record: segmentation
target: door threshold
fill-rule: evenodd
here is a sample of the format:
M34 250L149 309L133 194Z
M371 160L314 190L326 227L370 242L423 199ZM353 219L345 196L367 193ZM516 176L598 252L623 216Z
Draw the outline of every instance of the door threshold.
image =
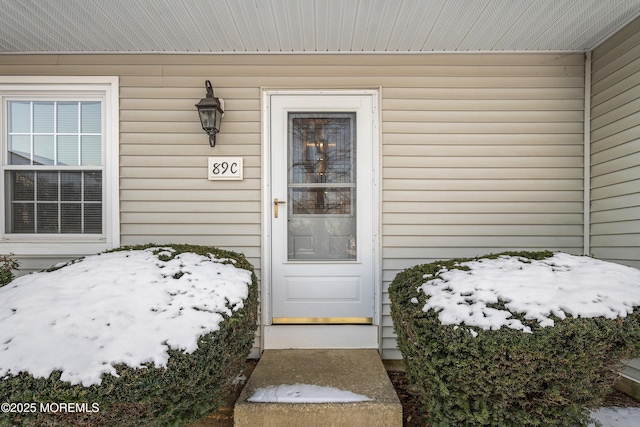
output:
M373 322L371 317L275 317L271 320L273 324L307 325L314 324L334 325L347 324L371 325Z
M264 327L264 350L275 349L375 349L379 348L378 337L378 325L323 325L314 324L310 325L269 325Z

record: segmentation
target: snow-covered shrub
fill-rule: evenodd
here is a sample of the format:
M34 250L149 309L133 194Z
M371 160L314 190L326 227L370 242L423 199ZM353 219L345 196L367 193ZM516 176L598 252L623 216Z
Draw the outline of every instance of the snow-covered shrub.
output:
M145 245L125 248L81 259L44 272L19 278L0 290L0 401L11 404L0 413L0 426L176 426L183 425L218 409L233 382L242 371L253 344L257 325L258 288L253 268L243 255L211 247L184 245Z
M590 410L597 407L617 377L621 361L637 355L640 336L640 270L589 258L545 251L504 253L475 258L440 261L416 266L398 274L390 286L391 313L409 379L419 387L422 402L433 426L587 426Z

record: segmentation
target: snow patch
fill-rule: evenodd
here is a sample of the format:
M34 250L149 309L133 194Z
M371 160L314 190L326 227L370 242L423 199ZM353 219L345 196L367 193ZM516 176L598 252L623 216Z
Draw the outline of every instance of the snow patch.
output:
M87 257L53 272L36 273L18 278L0 290L0 377L26 372L35 377L48 378L54 370L62 370L61 380L85 386L100 384L102 374L117 375L114 365L124 364L137 369L148 363L158 367L166 367L169 348L191 353L196 350L199 337L218 330L224 314L228 316L242 307L251 283L251 272L224 263L211 255L207 257L191 253L180 254L169 260L173 250L164 248L157 256L153 249L106 253Z
M336 388L305 384L294 384L292 385L280 385L257 389L247 401L251 402L274 403L321 403L344 402L359 402L373 400L365 396L348 391L341 390Z
M436 310L441 324L474 326L487 330L496 330L504 326L526 332L532 331L519 320L512 318L511 312L524 314L525 318L535 320L543 327L554 326L552 315L564 320L567 316L590 318L595 317L615 318L625 317L632 312L634 307L640 306L640 270L583 256L556 253L553 257L538 261L512 256L502 256L496 259L483 259L461 263L468 271L457 269L442 269L417 289L430 296L422 311ZM506 310L490 306L504 301Z
M591 417L602 423L602 427L636 427L640 425L640 408L603 407L591 413ZM592 422L589 427L596 426Z

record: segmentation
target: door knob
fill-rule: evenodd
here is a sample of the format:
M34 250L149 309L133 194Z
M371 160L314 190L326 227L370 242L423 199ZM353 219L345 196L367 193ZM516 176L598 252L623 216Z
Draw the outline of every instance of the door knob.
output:
M274 198L274 217L277 218L278 218L278 208L279 204L286 204L286 201L279 201L278 198Z

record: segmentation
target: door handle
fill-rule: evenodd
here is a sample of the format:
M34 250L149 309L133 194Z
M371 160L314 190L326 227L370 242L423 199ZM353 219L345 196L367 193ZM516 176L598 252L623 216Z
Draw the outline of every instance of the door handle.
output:
M277 218L278 218L278 205L281 204L286 204L286 201L280 201L276 198L274 198L274 217Z

